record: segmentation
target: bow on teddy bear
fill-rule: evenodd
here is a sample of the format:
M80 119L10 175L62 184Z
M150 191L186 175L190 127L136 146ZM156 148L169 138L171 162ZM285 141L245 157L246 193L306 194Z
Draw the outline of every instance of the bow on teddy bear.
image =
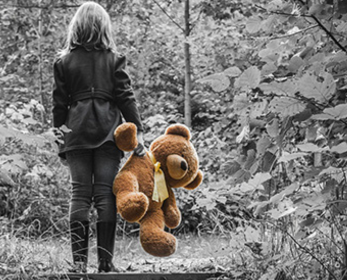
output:
M143 249L148 253L152 255L162 257L172 255L176 250L176 238L171 234L164 231L165 225L170 228L176 228L180 223L181 217L172 188L184 187L186 189L190 190L194 189L200 185L203 178L203 174L199 167L199 162L197 154L193 146L190 141L191 137L189 129L185 126L181 124L174 124L167 128L165 134L158 137L151 143L150 148L144 157L139 157L135 155L131 155L114 180L113 191L116 196L117 209L122 218L129 222L136 222L140 224L140 239ZM131 123L124 123L116 129L114 135L118 148L123 151L132 151L137 145L136 132L136 126Z

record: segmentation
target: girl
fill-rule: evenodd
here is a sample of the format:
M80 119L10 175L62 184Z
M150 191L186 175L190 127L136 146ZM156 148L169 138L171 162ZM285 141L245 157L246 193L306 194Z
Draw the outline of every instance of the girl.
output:
M54 73L55 85L53 93L53 126L58 128L64 125L69 129L64 132L64 144L59 146L59 156L67 161L71 173L72 191L69 216L72 251L74 266L72 272L86 272L87 268L89 225L89 214L92 202L98 213L96 228L97 232L98 272L116 271L112 262L115 237L116 219L116 211L115 198L112 191L112 183L119 169L122 152L116 148L113 136L114 129L121 123L121 115L128 121L137 124L139 144L134 153L142 157L145 153L142 135L143 129L139 113L131 86L129 77L124 68L126 63L125 58L116 54L115 44L112 38L112 33L110 17L100 5L94 2L87 2L79 7L68 28L66 44L54 65Z

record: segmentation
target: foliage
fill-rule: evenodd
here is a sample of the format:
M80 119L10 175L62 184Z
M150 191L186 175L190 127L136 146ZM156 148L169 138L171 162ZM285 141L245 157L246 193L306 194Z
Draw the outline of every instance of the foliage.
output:
M191 33L188 39L192 56L192 140L197 149L205 176L203 186L192 192L178 191L178 202L183 215L182 224L176 231L180 233L213 234L230 238L230 244L224 250L231 260L237 251L242 253L243 260L256 279L274 279L276 275L289 274L295 279L345 279L346 266L345 226L346 204L346 88L345 76L347 61L345 31L347 10L342 1L234 0L230 1L193 0L191 4ZM7 5L6 1L0 1L1 56L0 111L0 223L6 225L1 231L16 230L18 235L66 234L69 191L68 170L57 159L53 133L50 128L51 111L52 67L57 49L62 46L66 26L76 6L83 1L18 0L15 5ZM101 1L111 15L116 31L115 36L119 51L127 55L129 70L145 124L147 144L164 131L168 124L184 121L184 71L183 32L184 14L182 1ZM137 233L137 227L121 224L118 228L120 234ZM239 274L239 270L233 269L234 276Z
M274 268L288 270L297 277L327 279L338 279L345 274L345 237L346 231L343 225L345 214L345 166L346 146L345 141L346 121L345 80L346 50L342 41L345 23L345 15L340 13L336 6L319 2L294 4L284 1L272 1L269 5L264 1L249 2L242 5L250 12L247 18L241 17L245 34L253 37L253 41L246 45L245 49L253 49L249 55L252 63L237 67L231 64L229 68L202 78L198 82L209 85L219 96L231 95L232 99L230 119L236 118L239 125L238 135L229 142L235 143L237 151L229 153L220 170L229 176L224 183L224 192L220 189L217 197L211 197L203 203L209 206L211 202L226 204L230 201L242 201L253 214L252 230L245 237L245 242L265 248L265 252L258 252L268 263L264 276L267 279ZM274 241L267 238L273 230L280 230L291 246L302 252L303 256L296 254L292 256L295 261L289 265L285 262L278 262L278 258L284 255L278 250L272 250L269 255L266 246L274 246ZM301 267L300 274L291 270L295 267ZM276 267L270 264L276 260ZM311 265L306 264L311 259Z

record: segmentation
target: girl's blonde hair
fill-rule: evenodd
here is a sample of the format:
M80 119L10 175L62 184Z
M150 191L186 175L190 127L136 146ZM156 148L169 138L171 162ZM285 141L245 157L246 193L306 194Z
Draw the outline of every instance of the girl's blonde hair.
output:
M108 49L116 53L116 47L112 35L112 29L110 17L109 15L103 7L97 3L89 1L91 2L86 2L79 7L69 25L66 42L64 48L59 52L59 56L61 57L69 53L73 49L78 46L91 46L98 49Z

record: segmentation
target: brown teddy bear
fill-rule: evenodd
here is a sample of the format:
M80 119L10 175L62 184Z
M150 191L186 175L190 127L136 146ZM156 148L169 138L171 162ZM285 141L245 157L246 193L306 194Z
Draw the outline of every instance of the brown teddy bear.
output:
M122 218L129 222L136 222L140 224L140 239L143 249L149 254L160 257L168 256L174 253L176 249L176 238L170 233L164 231L164 226L171 228L176 228L180 223L181 217L172 188L184 187L186 189L190 190L194 189L200 185L203 178L203 174L199 167L198 155L190 141L191 135L189 129L185 126L181 124L174 124L167 128L165 134L157 138L151 143L150 149L143 158L135 155L131 155L114 180L113 191L116 196L117 205L117 209ZM136 126L131 123L124 123L117 128L114 133L117 146L123 151L132 151L137 145L137 141L136 137L137 133Z

